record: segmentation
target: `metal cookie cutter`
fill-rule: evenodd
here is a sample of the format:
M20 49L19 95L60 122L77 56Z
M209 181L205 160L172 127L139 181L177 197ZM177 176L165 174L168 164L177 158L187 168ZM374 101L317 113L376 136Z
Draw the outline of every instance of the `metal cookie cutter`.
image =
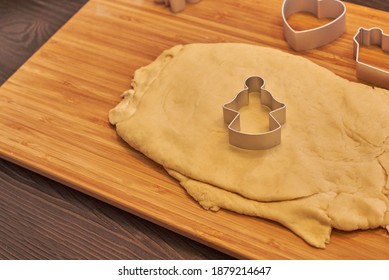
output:
M286 108L285 104L278 102L271 94L271 93L264 89L265 83L263 79L257 76L253 76L246 79L245 84L245 89L238 93L232 101L223 105L223 115L225 124L228 124L229 138L229 143L240 148L254 150L271 148L281 143L281 125L285 123L286 119ZM260 94L261 104L266 106L270 109L269 116L269 131L262 133L245 133L240 131L240 114L238 110L249 103L249 93L254 92Z
M196 3L202 0L155 0L156 4L157 3L165 4L166 6L170 6L171 11L175 13L180 12L184 10L186 5L186 2L191 3Z
M282 7L282 14L284 33L287 42L295 51L301 51L319 47L329 43L335 40L343 34L346 28L346 6L341 1L335 0L284 0ZM322 26L315 28L302 31L296 31L288 24L287 19L289 16L298 12L309 12L315 15L319 18L333 18L334 20Z
M382 29L375 27L376 28L366 29L361 27L358 31L354 38L354 56L356 59L356 72L357 78L371 83L381 87L389 89L389 72L367 64L359 61L359 53L360 45L365 46L376 45L381 47L383 51L389 51L389 35L383 33Z

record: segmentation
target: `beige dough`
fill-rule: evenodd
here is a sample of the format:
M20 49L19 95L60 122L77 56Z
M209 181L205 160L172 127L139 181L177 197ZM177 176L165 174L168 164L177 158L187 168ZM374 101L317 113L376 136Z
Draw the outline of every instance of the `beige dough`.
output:
M331 228L349 230L389 227L389 185L388 181L389 161L389 91L347 81L306 59L273 49L243 44L221 43L180 45L165 51L151 64L136 71L131 89L125 93L124 98L109 114L110 122L115 125L118 133L127 143L164 167L204 208L216 211L221 207L240 213L271 219L286 226L313 246L323 248L330 238ZM245 78L257 74L265 80L267 89L279 101L287 105L287 119L282 128L282 141L280 145L268 150L256 151L239 149L228 144L228 131L223 121L222 106L243 89ZM255 113L242 113L242 127L248 131L265 129L262 123L268 123L267 114L254 100L246 111L254 109Z

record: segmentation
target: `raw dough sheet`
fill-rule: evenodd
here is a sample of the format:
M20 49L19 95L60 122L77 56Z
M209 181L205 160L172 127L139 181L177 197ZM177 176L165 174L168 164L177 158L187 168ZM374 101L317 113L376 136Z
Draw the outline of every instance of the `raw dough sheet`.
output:
M193 198L205 208L216 211L222 208L240 213L274 220L289 228L311 245L322 248L329 242L332 228L348 231L381 227L389 228L389 185L388 181L389 159L389 91L348 81L304 58L269 48L237 43L179 45L163 52L154 62L136 71L131 89L126 92L122 101L108 113L110 122L116 126L117 132L128 144L163 166L171 176L175 177ZM256 151L239 149L229 144L227 128L223 121L222 105L232 99L244 86L245 79L253 74L266 80L266 88L279 101L287 105L287 119L282 128L282 143L272 149ZM246 131L265 131L268 120L267 112L253 96L249 106L242 111L242 129Z

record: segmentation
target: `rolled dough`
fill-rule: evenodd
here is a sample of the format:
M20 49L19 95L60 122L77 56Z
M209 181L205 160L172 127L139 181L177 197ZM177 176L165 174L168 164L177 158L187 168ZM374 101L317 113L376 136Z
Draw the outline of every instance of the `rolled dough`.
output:
M109 114L109 121L116 126L117 132L128 144L163 166L203 208L216 211L222 208L240 213L274 220L289 228L311 245L322 248L329 242L331 229L350 230L384 227L389 228L389 185L388 181L389 163L389 91L347 81L306 59L269 48L237 43L179 45L163 52L154 62L136 71L131 89L126 92L123 99ZM253 74L265 79L267 89L279 101L287 105L287 119L282 128L282 143L269 150L243 150L230 145L228 141L228 132L223 120L222 105L230 100L242 89L245 79ZM268 121L267 112L251 103L248 109L256 113L242 113L242 129L253 130L266 130L262 124Z

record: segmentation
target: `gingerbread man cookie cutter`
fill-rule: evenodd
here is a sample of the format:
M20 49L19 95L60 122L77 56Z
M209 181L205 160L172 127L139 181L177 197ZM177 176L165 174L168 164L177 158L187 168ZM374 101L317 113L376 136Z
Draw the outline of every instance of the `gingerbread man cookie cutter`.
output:
M155 0L155 2L161 4L165 4L166 6L170 6L171 11L175 13L180 12L184 10L186 6L186 2L191 3L196 3L202 1L200 0Z
M346 28L346 6L341 1L335 0L284 0L282 7L282 16L285 39L292 48L297 51L303 51L319 47L329 43L335 40L343 34ZM331 22L319 27L301 31L297 31L292 28L287 21L288 17L297 12L308 12L313 14L320 18L334 18Z
M223 113L224 123L228 125L229 139L230 144L243 149L256 150L269 149L281 143L281 126L286 122L286 105L278 101L272 96L270 92L264 89L265 85L265 81L261 78L257 76L251 76L245 80L245 89L239 92L233 100L223 105ZM245 133L240 130L240 116L239 109L249 104L249 93L258 93L260 96L261 104L269 108L269 131L261 133Z
M382 29L375 27L370 29L366 29L362 27L360 27L353 39L354 45L353 52L354 50L354 56L356 60L356 74L358 79L363 80L384 88L389 89L389 72L384 70L360 61L359 56L360 46L367 46L376 45L380 47L384 51L389 52L389 35L385 34Z

